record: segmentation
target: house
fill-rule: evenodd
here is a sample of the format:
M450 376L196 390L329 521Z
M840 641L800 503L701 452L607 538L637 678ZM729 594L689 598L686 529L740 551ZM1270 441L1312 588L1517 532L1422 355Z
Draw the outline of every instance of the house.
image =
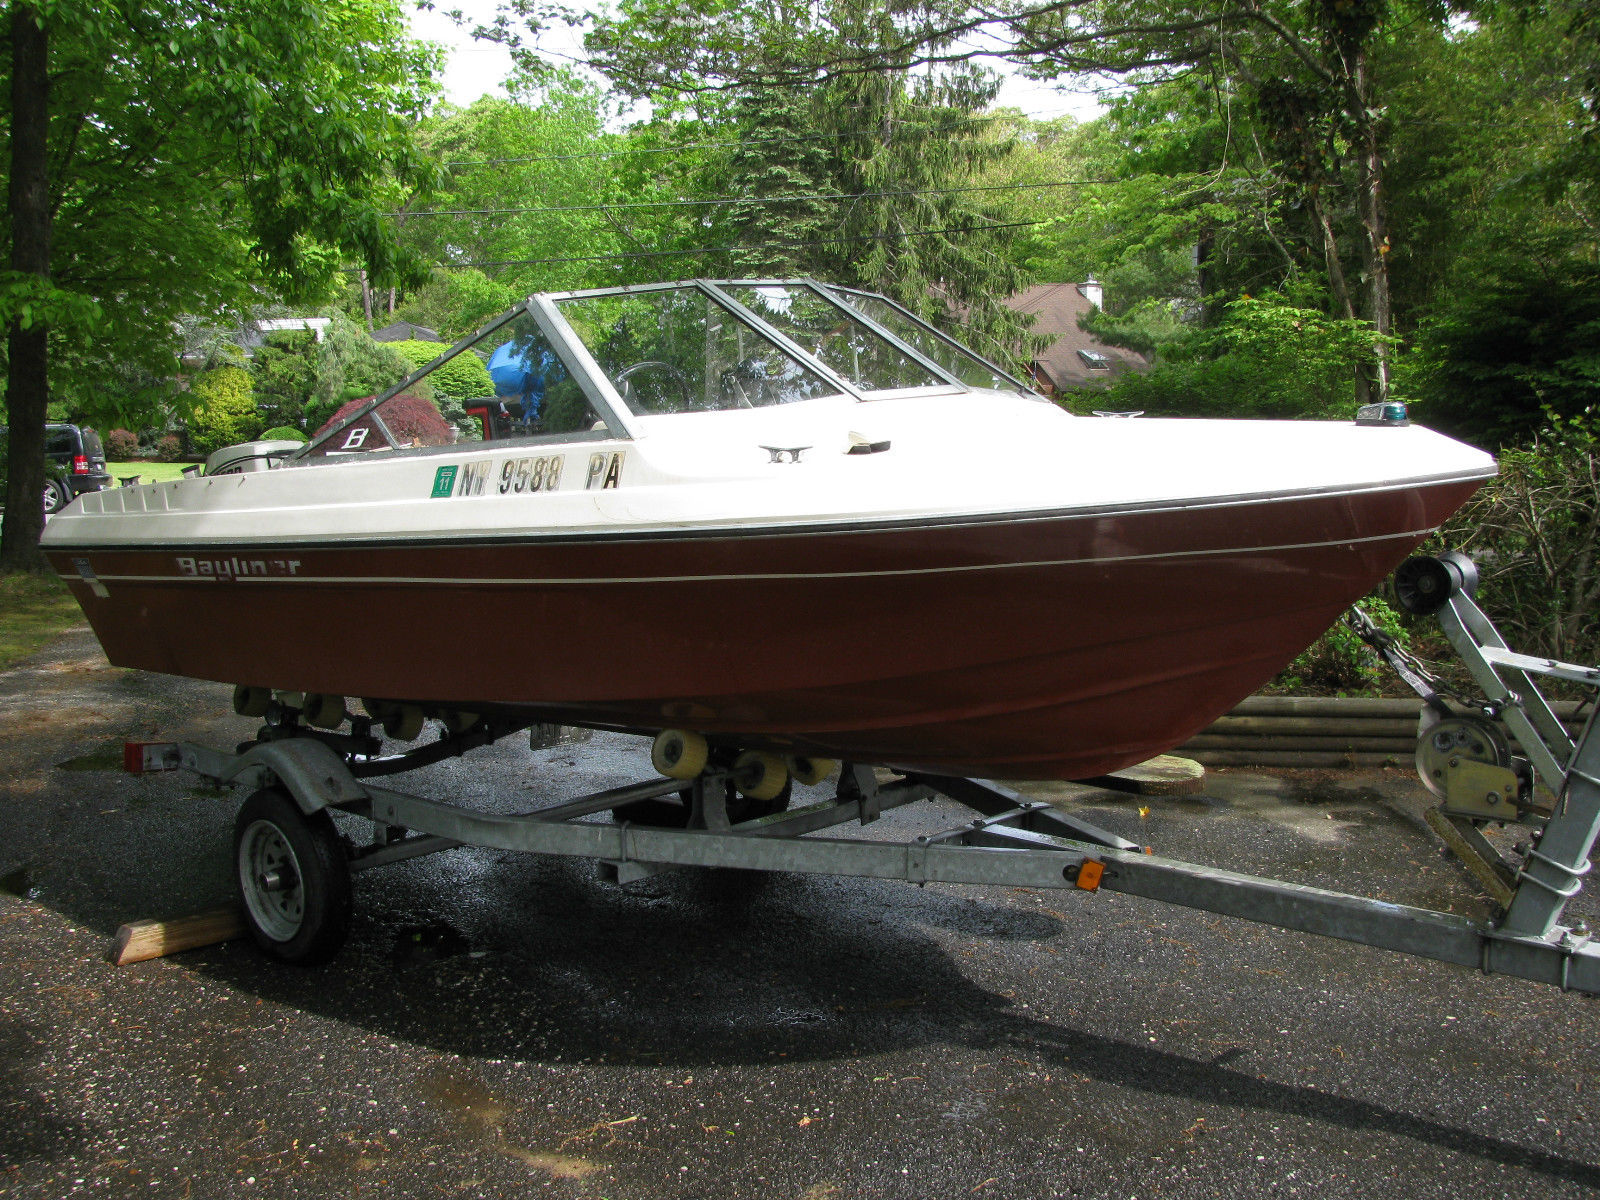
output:
M1038 284L1004 301L1006 307L1019 314L1034 316L1032 332L1051 339L1028 365L1032 381L1044 395L1055 397L1067 392L1104 386L1128 371L1149 371L1151 363L1141 354L1103 342L1079 326L1079 319L1102 304L1102 287L1092 278L1083 283Z
M440 343L444 341L436 330L405 321L396 321L372 333L373 340L383 343L414 340Z
M274 332L289 331L310 331L319 343L323 340L324 333L331 320L325 317L289 317L285 318L263 318L248 322L245 327L245 337L240 343L248 354L264 343L267 335Z
M227 347L237 347L248 361L263 346L271 333L303 331L312 333L317 342L321 342L332 319L324 317L249 318L231 330L188 319L177 327L187 344L179 356L180 369L189 374L218 365L220 353L224 353L223 362L229 361Z

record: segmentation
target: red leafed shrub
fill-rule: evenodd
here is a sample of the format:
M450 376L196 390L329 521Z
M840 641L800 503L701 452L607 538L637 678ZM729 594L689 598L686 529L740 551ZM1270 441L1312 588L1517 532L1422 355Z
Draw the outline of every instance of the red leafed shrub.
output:
M126 429L117 428L109 431L103 439L108 458L114 461L126 461L134 457L139 452L139 440L136 434Z
M176 434L167 434L157 441L155 449L155 457L158 462L177 462L182 454L182 442Z
M431 401L413 394L400 394L386 401L378 410L384 423L402 447L410 445L433 446L451 444L455 439L454 431ZM334 450L345 448L371 450L387 445L382 436L372 425L370 417L363 417L325 449ZM371 396L347 401L316 431L318 436L356 411L370 400ZM369 430L364 436L354 432L362 429Z

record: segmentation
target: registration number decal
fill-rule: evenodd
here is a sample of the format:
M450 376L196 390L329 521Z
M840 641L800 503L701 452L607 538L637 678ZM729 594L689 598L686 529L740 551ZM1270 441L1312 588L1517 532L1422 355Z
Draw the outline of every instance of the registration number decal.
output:
M558 490L560 484L564 459L560 455L544 457L509 459L502 463L498 488L501 494L548 491Z
M618 488L620 481L620 476L625 457L625 451L616 451L608 453L594 453L590 455L585 486L589 490Z

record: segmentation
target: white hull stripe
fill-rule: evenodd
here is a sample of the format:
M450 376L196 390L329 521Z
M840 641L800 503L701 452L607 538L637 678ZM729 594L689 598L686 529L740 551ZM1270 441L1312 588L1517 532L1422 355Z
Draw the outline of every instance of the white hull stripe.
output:
M1425 537L1431 528L1354 539L1346 538L1320 542L1177 551L1147 554L881 570L827 572L738 573L734 574L526 578L510 577L246 575L199 576L97 574L102 582L193 583L211 585L227 583L460 586L551 586L638 585L695 582L762 581L800 581L816 579L858 579L909 576L944 575L1082 565L1098 565L1234 555L1257 555L1377 543ZM196 551L196 556L226 554L231 558L244 557L239 551ZM83 582L76 572L59 576L65 582Z

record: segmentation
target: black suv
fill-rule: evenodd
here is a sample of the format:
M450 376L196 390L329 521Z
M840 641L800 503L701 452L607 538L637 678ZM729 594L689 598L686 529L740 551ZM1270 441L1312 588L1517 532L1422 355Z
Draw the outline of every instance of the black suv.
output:
M64 423L48 423L45 430L46 454L43 506L46 514L54 514L83 492L105 489L111 484L102 443L94 430ZM3 448L8 429L0 424L0 451Z
M49 423L46 427L46 456L50 463L59 469L47 472L44 506L46 514L57 511L83 492L101 490L111 485L111 477L106 468L106 460L102 443L95 430L68 424ZM53 502L50 493L56 491L57 497Z

